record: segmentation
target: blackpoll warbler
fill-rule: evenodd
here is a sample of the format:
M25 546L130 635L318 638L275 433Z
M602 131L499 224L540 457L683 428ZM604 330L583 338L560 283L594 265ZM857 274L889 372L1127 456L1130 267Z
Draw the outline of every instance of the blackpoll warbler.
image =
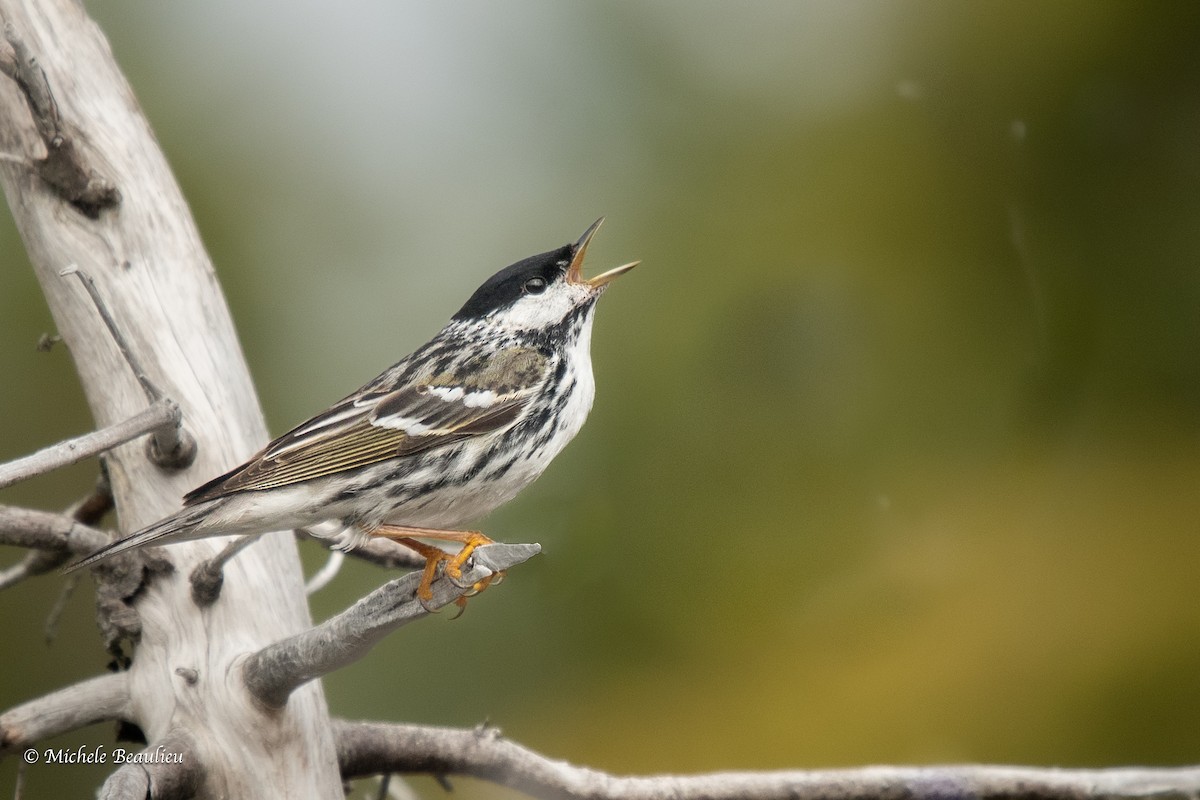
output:
M476 531L458 530L502 505L535 479L582 427L595 396L589 345L596 302L612 279L636 266L636 261L584 280L581 269L587 248L602 219L593 224L576 243L517 262L490 277L432 340L343 400L275 440L246 463L186 494L182 511L103 548L71 566L72 571L133 548L210 537L335 524L339 546L349 549L376 535L396 539L427 557L418 596L427 601L438 563L445 560L448 575L458 578L473 548L491 541ZM456 542L463 546L455 557L412 537Z

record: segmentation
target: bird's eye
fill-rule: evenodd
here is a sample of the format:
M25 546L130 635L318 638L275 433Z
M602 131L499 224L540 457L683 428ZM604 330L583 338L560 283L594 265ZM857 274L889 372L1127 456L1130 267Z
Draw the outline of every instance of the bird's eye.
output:
M547 287L545 279L538 277L534 277L529 279L524 283L523 288L526 293L535 295L543 293Z

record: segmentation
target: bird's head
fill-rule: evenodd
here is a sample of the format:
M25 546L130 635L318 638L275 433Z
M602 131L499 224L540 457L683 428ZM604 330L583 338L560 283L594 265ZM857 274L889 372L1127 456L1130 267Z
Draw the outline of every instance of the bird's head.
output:
M589 279L582 277L582 265L589 243L602 222L603 217L591 225L576 243L524 259L498 272L482 284L453 318L457 322L479 321L510 330L536 330L550 328L581 311L591 307L613 279L636 266L639 262L625 264Z

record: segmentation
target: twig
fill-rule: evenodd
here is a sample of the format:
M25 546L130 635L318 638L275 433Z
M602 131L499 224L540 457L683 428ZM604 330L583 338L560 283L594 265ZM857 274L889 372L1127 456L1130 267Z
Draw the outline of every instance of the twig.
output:
M43 629L43 637L47 646L52 645L57 638L58 626L62 616L65 612L71 597L82 579L82 574L77 574L66 578L55 602L47 616Z
M121 196L115 185L89 166L66 132L59 108L44 72L11 23L4 23L4 35L14 54L14 59L0 59L0 71L14 81L22 92L39 135L47 150L46 157L35 161L38 175L65 200L90 219L98 219L101 210L120 204Z
M196 748L184 733L177 731L167 735L158 745L149 746L139 754L137 759L124 764L108 777L97 796L102 800L143 800L148 797L157 800L182 800L194 797L201 786L203 774Z
M306 582L305 591L307 596L311 596L325 587L336 577L345 561L346 552L338 550L331 550L325 564Z
M32 550L18 563L0 571L0 591L6 590L27 579L53 570L61 566L72 557L67 550Z
M729 772L687 776L621 777L551 759L502 737L495 728L479 727L472 730L384 723L333 721L340 768L345 779L389 772L408 773L460 774L495 782L537 797L558 800L669 800L874 800L878 798L904 798L908 800L944 800L951 797L978 800L1083 800L1087 798L1144 798L1155 795L1183 798L1200 798L1200 767L1081 770L992 766L884 767L817 771Z
M270 708L283 708L292 691L307 682L360 659L389 632L431 613L414 594L421 578L418 573L410 573L377 589L346 610L305 632L268 646L246 658L243 669L245 683L252 696ZM464 571L461 587L443 576L432 584L433 597L427 606L437 609L468 595L473 584L525 561L541 551L537 544L493 544L477 549L472 556L473 567Z
M388 569L411 569L424 565L424 559L412 550L394 541L380 537L372 537L361 545L344 553L349 556ZM316 536L304 529L297 529L296 533L298 537L314 541L328 549L336 551L332 541L327 537Z
M180 417L179 407L172 401L164 398L130 418L106 428L58 443L35 453L0 466L0 488L71 465L169 425L175 425Z
M195 439L182 427L182 416L175 404L165 396L149 377L109 311L93 279L87 273L72 264L59 272L62 276L75 275L86 290L119 351L141 386L148 401L152 404L166 401L176 408L173 418L153 431L149 446L149 456L153 462L165 468L180 469L187 467L194 461L197 449Z
M0 715L0 757L47 738L100 722L128 717L130 699L127 672L102 675L64 688L12 708Z

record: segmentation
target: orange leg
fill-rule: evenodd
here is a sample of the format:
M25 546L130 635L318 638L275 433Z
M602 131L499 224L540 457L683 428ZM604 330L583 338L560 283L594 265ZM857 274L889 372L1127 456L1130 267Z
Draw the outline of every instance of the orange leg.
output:
M454 531L404 526L382 525L370 533L393 540L415 551L427 560L417 592L418 599L424 604L432 599L431 584L436 577L438 564L445 562L444 572L451 580L458 581L462 576L462 568L475 549L495 542L478 531ZM460 543L463 547L453 556L441 548L418 541L413 537ZM474 585L473 592L481 591L489 585L495 576L490 576ZM461 607L465 607L465 597L456 602Z

